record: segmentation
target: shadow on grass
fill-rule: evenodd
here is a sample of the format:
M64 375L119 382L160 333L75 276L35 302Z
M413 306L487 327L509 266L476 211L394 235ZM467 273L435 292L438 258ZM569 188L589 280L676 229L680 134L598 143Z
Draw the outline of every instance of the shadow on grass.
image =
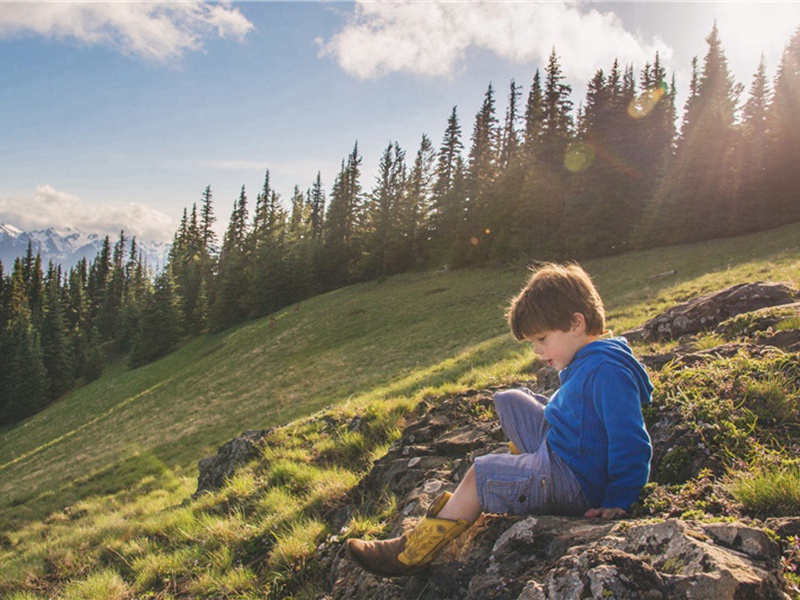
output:
M121 499L134 498L158 489L174 489L180 485L173 472L156 454L149 452L129 457L111 466L57 488L47 490L42 493L16 497L0 506L0 532L18 528L29 521L37 521L56 511L60 511L82 500L115 494Z

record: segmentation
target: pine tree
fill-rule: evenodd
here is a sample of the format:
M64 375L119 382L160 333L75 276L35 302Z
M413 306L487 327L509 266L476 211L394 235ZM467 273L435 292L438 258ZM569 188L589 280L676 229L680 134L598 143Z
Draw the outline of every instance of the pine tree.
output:
M247 246L249 255L247 261L248 279L250 286L246 296L246 311L249 316L264 316L286 305L288 299L294 296L293 286L287 269L286 224L287 214L282 207L277 193L269 184L269 174L267 170L264 186L258 198L253 224Z
M129 361L131 367L135 368L153 361L172 351L180 338L181 332L181 313L175 284L169 269L165 269L162 273L157 276L154 285L154 292L143 313L137 333L134 339Z
M354 265L360 253L360 243L358 227L360 223L363 199L360 181L361 157L356 143L352 152L343 163L330 193L330 201L325 221L325 244L320 271L325 288L331 289L353 281Z
M381 157L375 187L368 197L364 227L366 235L365 254L361 262L360 271L367 278L371 278L388 275L399 271L403 263L405 246L403 242L401 224L405 198L406 178L405 153L396 142L388 144Z
M519 108L519 102L522 86L516 84L512 78L510 85L508 103L502 131L498 164L499 168L501 172L515 164L517 160L521 145L518 129L518 124L520 119Z
M769 136L767 113L770 100L770 93L763 54L750 88L749 95L742 112L741 140L738 149L739 170L741 181L737 206L739 212L735 218L739 230L743 232L762 230L765 226L781 222L777 219L770 219L773 211L765 210L764 191L770 187L767 177L767 159Z
M93 323L97 323L100 316L112 267L112 256L111 245L109 237L105 236L98 254L89 266L87 282L87 288L90 310L90 319Z
M509 246L513 253L536 259L551 259L559 256L561 242L559 229L566 203L567 173L564 164L567 149L572 139L573 120L572 115L571 87L565 83L557 54L552 50L545 72L543 88L539 91L536 77L529 98L526 114L525 159L525 173L513 214Z
M72 388L74 381L74 367L72 363L72 346L69 334L61 286L61 271L50 262L46 279L43 322L40 329L41 333L41 345L43 356L43 363L46 371L48 388L47 397L51 399L57 398Z
M798 28L784 50L775 80L773 96L768 109L767 120L769 133L768 164L767 178L770 183L764 196L771 199L769 211L772 223L780 223L794 221L800 218L800 205L797 201L797 191L800 187L800 176L796 164L797 158L800 154L800 85L800 28Z
M0 371L0 424L14 423L34 414L45 405L47 390L47 375L44 365L40 339L30 319L30 309L26 306L20 306L18 311L12 314L10 323L0 337L0 357L3 367Z
M543 157L545 164L553 174L561 173L566 149L572 137L572 124L571 113L573 104L570 98L571 92L571 86L563 82L565 78L562 72L558 56L553 48L545 72L545 83L543 97L543 119L542 123Z
M235 203L224 238L219 260L219 270L214 285L214 303L211 308L210 323L213 331L220 331L244 320L247 315L242 299L246 299L249 286L247 275L247 250L246 246L248 230L248 212L246 191L243 185L239 197Z
M210 185L205 188L202 198L200 217L201 215L200 228L204 248L208 253L212 255L216 253L216 234L213 229L213 225L216 221L213 208L213 196L211 187Z
M457 107L453 107L438 154L433 188L431 217L429 223L430 239L430 247L427 252L430 261L447 264L451 264L456 257L456 246L464 227L463 219L466 193L464 181L463 145L461 141L461 130L457 114Z
M468 158L467 195L464 230L457 242L458 246L457 260L459 264L473 264L487 257L490 249L490 237L493 220L491 216L495 201L493 186L498 175L498 150L500 133L495 112L495 105L493 88L490 84L485 94L483 103L475 119Z
M401 234L405 242L405 254L407 261L406 269L412 265L421 262L428 235L427 224L430 218L436 154L432 143L429 137L423 133L422 139L409 175L405 203L406 209L402 216Z
M309 197L309 219L312 238L317 241L323 240L323 227L325 212L325 194L322 185L320 172L318 172Z

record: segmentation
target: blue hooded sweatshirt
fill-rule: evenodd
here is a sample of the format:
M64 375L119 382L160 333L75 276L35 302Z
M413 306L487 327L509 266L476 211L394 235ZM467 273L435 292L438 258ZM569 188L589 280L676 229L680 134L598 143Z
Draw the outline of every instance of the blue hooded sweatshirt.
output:
M559 373L562 384L545 408L545 417L550 425L547 440L549 445L575 472L585 495L592 507L628 509L637 500L649 474L652 446L642 415L642 405L650 402L653 387L643 366L635 359L624 337L593 341L581 348L568 366Z

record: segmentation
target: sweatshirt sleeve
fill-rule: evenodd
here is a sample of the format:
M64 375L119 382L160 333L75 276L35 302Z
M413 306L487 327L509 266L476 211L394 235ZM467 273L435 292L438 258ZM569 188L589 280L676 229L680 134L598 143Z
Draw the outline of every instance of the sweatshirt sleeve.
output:
M608 482L601 508L621 508L627 511L638 498L648 478L652 453L651 441L645 427L642 413L640 391L632 374L626 368L608 361L600 366L592 383L592 397L595 408L605 428L608 441Z

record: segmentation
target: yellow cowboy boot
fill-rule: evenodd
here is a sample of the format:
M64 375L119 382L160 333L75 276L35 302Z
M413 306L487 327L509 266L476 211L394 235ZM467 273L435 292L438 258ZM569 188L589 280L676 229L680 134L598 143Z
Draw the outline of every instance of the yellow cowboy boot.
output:
M508 443L511 454L516 455L518 455L522 453L520 451L512 441L509 441Z
M413 575L423 570L447 543L454 539L469 527L469 523L464 520L455 521L435 518L453 494L445 492L434 500L425 517L412 530L397 538L388 540L372 541L349 539L347 545L351 557L364 569L374 574L388 577Z

